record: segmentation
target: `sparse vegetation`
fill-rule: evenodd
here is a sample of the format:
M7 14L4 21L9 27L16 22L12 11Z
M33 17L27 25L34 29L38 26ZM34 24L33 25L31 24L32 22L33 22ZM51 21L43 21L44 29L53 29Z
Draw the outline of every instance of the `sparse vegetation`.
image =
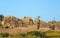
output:
M1 22L0 24L0 28L2 26Z
M0 22L0 28L2 28L2 24Z
M7 33L0 33L0 38L2 38L6 37L6 38L10 35Z
M2 33L1 32L0 37L13 38L59 38L60 36L60 32L56 31L52 31L40 32L36 31L32 31L30 32L21 34L15 35L10 35L7 33Z

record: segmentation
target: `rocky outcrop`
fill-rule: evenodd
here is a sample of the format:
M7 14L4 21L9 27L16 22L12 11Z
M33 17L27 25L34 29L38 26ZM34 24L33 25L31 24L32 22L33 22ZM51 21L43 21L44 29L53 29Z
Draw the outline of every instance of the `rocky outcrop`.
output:
M26 25L32 25L34 23L32 18L28 17L24 17L22 20L24 21Z
M55 30L60 30L60 22L52 21L51 21L47 23L49 24L47 25L51 26L55 25Z
M2 20L3 27L7 27L5 26L12 27L17 27L22 26L23 21L20 19L13 16L7 16L9 17L4 17L3 22Z

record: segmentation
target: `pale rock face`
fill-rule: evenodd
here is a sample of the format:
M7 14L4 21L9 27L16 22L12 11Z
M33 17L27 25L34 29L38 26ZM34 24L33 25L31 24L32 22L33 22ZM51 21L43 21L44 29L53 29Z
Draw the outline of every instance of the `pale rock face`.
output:
M4 21L0 22L3 24L1 25L4 25Z
M3 27L9 26L10 27L18 27L27 26L28 24L32 24L33 19L32 21L32 19L28 17L21 19L17 18L13 16L7 16L6 18L5 16L2 22Z
M33 20L31 18L27 17L26 17L22 19L27 25L33 24Z
M9 17L4 17L4 20L2 22L3 26L10 26L14 27L14 26L18 27L19 26L22 24L22 20L12 16L7 16Z

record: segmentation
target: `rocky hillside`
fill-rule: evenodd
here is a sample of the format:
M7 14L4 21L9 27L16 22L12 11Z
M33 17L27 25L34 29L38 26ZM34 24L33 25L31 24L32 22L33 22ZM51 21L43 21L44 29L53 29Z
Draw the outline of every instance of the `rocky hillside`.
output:
M33 19L29 17L25 17L21 19L17 18L13 16L6 16L8 17L4 17L2 23L3 27L7 27L11 28L18 27L23 27L31 25L32 26L33 25L37 25L38 20L33 21ZM47 23L41 20L40 23L41 27L48 27Z
M5 16L2 22L3 27L7 27L5 26L11 27L15 27L22 26L23 21L20 19L13 16L7 16L6 18Z
M40 26L39 27L39 31L46 31L51 30L50 25L52 27L54 25L56 26L54 27L56 30L60 30L60 22L58 22L52 21L54 22L51 21L47 23L47 22L40 20L40 23L38 19L36 20L31 19L33 18L28 17L20 18L22 19L12 16L6 16L6 18L5 16L1 22L0 20L0 26L1 28L2 26L2 30L0 27L0 33L2 32L6 32L12 34L14 34L22 32L22 33L25 32L34 31L38 31L37 26L38 28L38 21Z
M38 20L34 20L34 22L32 18L28 17L20 18L22 19L12 16L7 16L3 18L3 21L0 21L1 24L2 22L3 27L7 27L11 28L18 27L28 27L29 25L33 26L31 25L37 25ZM53 25L54 22L53 20L53 22L51 21L47 23L47 22L40 20L40 28L49 28L49 26ZM56 28L60 27L60 22L55 22L55 24L54 24L56 27Z

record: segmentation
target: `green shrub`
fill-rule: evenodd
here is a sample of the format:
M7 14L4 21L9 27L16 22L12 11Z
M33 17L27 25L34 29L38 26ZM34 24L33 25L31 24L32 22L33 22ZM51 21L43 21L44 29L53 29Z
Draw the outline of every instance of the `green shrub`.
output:
M27 34L23 33L18 36L22 37L26 37Z
M3 37L8 37L10 35L7 33L1 33L0 35Z
M32 37L39 38L43 37L42 36L42 32L34 31L30 31L32 32L29 32L26 34Z
M46 33L45 31L45 36L52 36L57 37L55 36L60 36L60 32L56 31L47 31Z
M41 37L44 37L44 38L55 38L56 37L56 38L59 38L60 37L60 32L57 31L46 31L46 32L31 31L31 32L23 33L18 35L13 35L12 36L7 34L2 34L4 37L8 37L8 38L41 38ZM52 37L50 37L51 35ZM57 37L56 36L57 36ZM59 36L59 37L58 36Z

